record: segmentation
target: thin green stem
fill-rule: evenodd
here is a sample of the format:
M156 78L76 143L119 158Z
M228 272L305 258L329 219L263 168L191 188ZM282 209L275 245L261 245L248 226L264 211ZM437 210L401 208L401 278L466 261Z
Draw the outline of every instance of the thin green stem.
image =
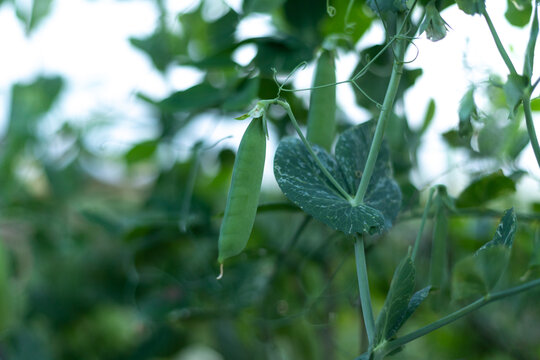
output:
M389 84L387 90L382 106L375 132L361 180L353 202L353 206L356 206L362 203L365 194L375 167L375 163L382 144L385 129L392 112L393 105L398 89L403 69L403 62L405 51L405 44L399 40L396 46L397 50L397 56L394 60L392 71Z
M313 150L311 146L303 134L289 105L286 101L280 100L275 100L275 104L276 103L283 107L286 111L291 121L301 140L305 144L306 148L313 158L317 165L323 173L341 195L348 201L352 203L353 199L343 188L328 171L321 162L320 160Z
M414 261L418 250L421 238L425 225L427 218L429 214L429 210L431 206L433 195L435 191L434 187L430 189L430 191L428 197L422 217L422 219L412 253L412 260Z
M530 94L527 92L522 98L524 112L528 133L530 140L537 162L540 168L540 147L536 133L533 118L531 107L531 103Z
M540 279L536 279L515 287L491 294L479 299L468 305L426 326L394 340L388 342L384 348L384 352L387 354L396 349L414 340L457 320L470 313L490 303L525 291L540 285Z
M374 340L375 324L371 300L365 255L363 235L355 235L355 254L357 275L359 287L359 292L364 322L370 347L372 345Z
M482 13L488 25L489 29L496 44L498 50L505 63L511 74L518 74L504 47L492 22L486 9L484 7Z

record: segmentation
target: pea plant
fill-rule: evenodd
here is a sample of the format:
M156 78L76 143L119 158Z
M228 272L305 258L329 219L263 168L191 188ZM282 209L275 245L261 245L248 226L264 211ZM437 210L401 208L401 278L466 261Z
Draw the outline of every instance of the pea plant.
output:
M375 317L372 304L365 252L367 238L378 239L391 230L401 210L404 196L398 183L394 178L389 147L385 137L385 130L397 121L393 107L400 90L400 81L405 72L406 52L416 37L424 34L432 41L443 40L449 27L439 13L454 1L368 0L367 4L383 23L386 31L386 43L371 51L367 61L346 81L336 82L335 57L346 36L327 37L319 49L312 87L308 89L294 89L287 85L293 71L282 84L275 78L278 90L276 98L259 100L253 110L239 118L251 121L241 141L233 169L232 180L219 236L220 279L226 271L227 260L241 252L248 243L258 209L268 133L267 124L271 107L278 106L285 111L297 134L280 140L274 159L274 175L283 194L301 211L347 237L354 251L362 316L357 321L363 321L367 342L357 360L382 359L401 350L406 344L455 321L492 302L518 294L540 285L540 279L527 280L501 290L497 286L509 262L519 217L513 207L505 210L491 240L469 255L455 263L450 282L446 281L449 244L447 238L449 213L457 213L460 200L451 198L443 185L430 187L415 242L411 244L395 269L383 306ZM532 95L540 79L533 80L534 54L538 33L538 2L523 4L533 6L528 43L521 72L515 65L506 51L491 20L484 0L456 0L457 5L466 15L483 17L501 57L508 69L508 78L497 85L504 92L510 125L515 127L523 113L527 131L524 146L529 142L540 167L540 151L531 108ZM336 116L336 86L354 86L358 94L378 110L377 119L338 131ZM450 297L466 305L426 325L406 333L399 331L426 299ZM389 54L393 60L382 102L375 99L359 83L375 63ZM480 112L474 101L474 87L464 95L459 111L459 128L456 139L472 139ZM416 272L424 225L433 216L434 228L429 261L429 277L427 283L419 283ZM305 136L285 95L305 90L311 91ZM327 3L328 16L335 16L337 12L345 11L345 35L355 21L349 7L342 9ZM490 185L485 182L471 185L469 192ZM505 176L497 172L491 176L498 179ZM412 15L422 13L421 18Z

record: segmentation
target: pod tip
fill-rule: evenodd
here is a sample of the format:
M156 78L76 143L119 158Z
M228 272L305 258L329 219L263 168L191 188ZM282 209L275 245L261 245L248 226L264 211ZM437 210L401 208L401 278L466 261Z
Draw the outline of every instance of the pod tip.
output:
M223 275L223 263L221 263L220 266L220 272L218 276L215 278L218 280L222 279Z

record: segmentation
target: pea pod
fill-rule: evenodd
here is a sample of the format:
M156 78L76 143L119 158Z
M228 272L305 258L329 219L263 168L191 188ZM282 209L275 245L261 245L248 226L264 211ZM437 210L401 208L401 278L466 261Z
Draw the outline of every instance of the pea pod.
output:
M218 260L221 264L228 258L238 254L244 249L249 239L254 223L262 180L265 159L266 145L266 134L262 117L252 119L242 138L234 164L231 185L229 190L227 202L218 242L219 255Z
M310 106L308 116L307 139L313 143L322 146L329 152L335 137L336 127L336 87L333 85L320 88L312 89L310 99ZM334 55L331 51L323 50L317 61L316 68L314 76L313 87L335 84L336 80Z

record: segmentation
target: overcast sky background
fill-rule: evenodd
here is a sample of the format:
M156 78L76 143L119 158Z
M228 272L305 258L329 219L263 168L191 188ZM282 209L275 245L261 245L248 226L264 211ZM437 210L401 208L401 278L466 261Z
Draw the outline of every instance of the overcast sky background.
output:
M158 13L153 1L143 0L119 1L56 0L51 13L28 38L25 34L24 27L16 17L12 6L8 3L0 7L0 69L0 129L4 129L9 109L10 87L17 82L30 82L39 74L62 75L67 81L66 90L49 118L85 122L97 117L114 119L114 123L99 140L98 147L103 151L120 153L136 142L156 135L154 121L148 107L136 98L135 94L140 91L157 98L165 96L172 91L185 89L197 83L203 75L194 69L172 66L164 78L155 70L146 55L131 46L128 37L144 37L153 32L158 20ZM467 16L452 6L441 14L452 28L444 40L432 44L422 36L408 54L409 60L418 55L411 67L423 68L424 74L413 89L406 94L406 110L412 125L417 126L423 118L428 101L433 96L437 105L436 116L421 150L421 173L414 175L418 186L423 186L434 180L445 183L462 181L459 175L443 174L453 167L459 168L464 159L459 157L449 159L438 134L456 126L458 102L470 83L484 81L491 72L506 77L506 69L495 47L484 20L479 16ZM507 1L487 0L488 9L502 40L518 68L522 68L524 50L528 39L528 28L520 29L511 26L503 19ZM211 135L210 142L233 134L222 146L237 146L246 123L223 120L216 125L211 117L203 117L189 128L192 141ZM243 21L237 34L238 38L267 34L272 31L269 16L254 15ZM338 87L339 104L356 123L367 119L367 114L355 106L351 88L342 85ZM337 64L339 81L348 79L358 59L354 54L340 57ZM174 14L195 9L198 1L168 0L166 4L171 14L171 24L175 27ZM539 179L540 174L530 145L522 154L521 165ZM384 37L380 26L373 26L358 48L380 43ZM312 65L296 75L295 86L310 87L313 69ZM273 146L269 146L265 178L267 183L273 183L272 164ZM253 48L246 47L235 54L238 61L246 63L255 53ZM182 139L178 144L180 156L188 151L191 145L190 140ZM241 7L241 0L228 0L227 4L239 11ZM538 182L530 181L522 186L538 188ZM218 9L223 0L215 0ZM536 112L536 126L540 127ZM59 121L51 121L52 127Z

